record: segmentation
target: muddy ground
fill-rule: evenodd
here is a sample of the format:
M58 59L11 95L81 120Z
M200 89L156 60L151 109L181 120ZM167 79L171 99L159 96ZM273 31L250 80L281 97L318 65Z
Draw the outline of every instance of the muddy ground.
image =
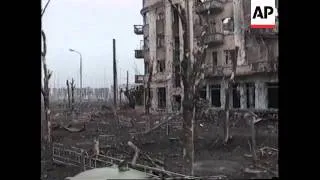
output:
M127 136L128 132L141 132L146 129L146 124L150 123L150 129L165 120L164 114L150 115L148 116L144 115L142 107L138 107L134 110L130 109L121 110L117 113L123 127L120 131L113 127L115 118L112 110L99 103L84 106L80 115L74 117L73 126L79 127L86 123L86 131L75 133L71 133L59 127L53 131L53 141L68 145L86 149L90 151L93 145L93 139L102 134L115 135L118 137L112 142L108 142L116 148L107 150L102 148L102 153L113 156L131 159L133 152L129 147L125 146L127 140L133 141L140 149L151 157L164 161L166 170L176 172L185 173L182 161L182 145L180 141L181 129L175 124L164 125L145 136L138 139L132 139ZM197 125L196 129L197 133L195 145L195 175L202 176L225 175L230 179L249 178L270 178L277 175L271 172L277 172L277 153L274 151L266 151L262 154L257 152L261 160L256 163L269 169L264 173L245 173L245 168L252 168L253 161L251 157L244 156L250 153L250 146L248 142L251 136L250 128L240 121L243 120L237 120L237 124L232 126L230 130L232 138L227 145L222 144L223 130L218 116L214 120L206 118L197 121ZM266 147L278 148L278 143L277 126L273 123L265 123L258 126L257 143L257 148ZM48 173L48 179L59 180L69 176L73 176L82 170L78 168L58 165L54 165ZM67 120L62 105L52 104L52 114L54 122L68 124L71 118ZM120 152L119 149L123 149L127 152ZM172 121L179 121L179 119L173 119ZM138 163L146 163L139 160ZM103 147L103 142L99 144ZM127 135L119 135L119 133Z

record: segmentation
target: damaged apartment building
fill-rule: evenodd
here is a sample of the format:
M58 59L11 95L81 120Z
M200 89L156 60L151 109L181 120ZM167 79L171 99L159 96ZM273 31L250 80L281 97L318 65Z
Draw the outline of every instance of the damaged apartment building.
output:
M208 101L211 107L223 108L225 104L225 96L227 81L231 74L232 69L231 64L235 57L237 63L236 74L234 79L233 92L230 98L229 107L245 109L260 109L265 110L278 108L278 25L273 29L250 29L250 11L251 5L249 0L189 0L189 4L192 8L192 21L189 20L193 27L192 32L195 44L204 24L208 25L209 32L206 33L205 42L208 46L205 63L207 70L205 73L205 85L202 90L200 96ZM139 59L144 59L145 71L144 77L145 91L146 93L149 72L152 67L152 78L150 84L151 106L151 112L160 111L171 112L181 110L183 95L183 86L180 73L181 69L180 63L183 57L183 40L182 27L178 13L171 6L169 0L143 0L143 7L141 11L143 18L143 25L134 25L134 32L143 37L143 45L141 49L135 50L135 57ZM185 8L185 0L172 0L173 3ZM276 7L278 7L277 0Z

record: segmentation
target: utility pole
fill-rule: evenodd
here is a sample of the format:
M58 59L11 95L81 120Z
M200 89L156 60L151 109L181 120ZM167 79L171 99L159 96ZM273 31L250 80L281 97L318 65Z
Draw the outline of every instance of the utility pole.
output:
M80 52L73 49L69 49L69 51L74 52L80 55L80 101L79 99L80 103L80 107L79 107L81 110L82 96L82 65L83 67L82 62L82 54Z
M113 39L113 73L114 89L114 105L116 109L117 107L117 74L116 59L116 41L117 40Z
M129 79L128 70L127 72L127 76L126 89L128 92L128 77Z

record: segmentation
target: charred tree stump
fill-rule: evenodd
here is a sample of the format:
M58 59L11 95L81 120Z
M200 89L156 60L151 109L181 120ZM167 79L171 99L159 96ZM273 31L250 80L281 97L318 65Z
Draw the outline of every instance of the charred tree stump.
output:
M71 109L71 104L70 91L69 81L67 79L66 83L67 87L67 91L68 105L68 109Z
M74 97L75 83L73 82L75 82L73 78L72 79L72 80L70 84L71 84L71 110L73 113L74 109L75 101Z
M237 56L239 48L240 47L236 47L234 55L232 61L232 72L230 77L231 78L227 80L227 86L225 100L225 115L224 132L224 143L227 144L230 138L230 97L233 92L233 85L235 80L234 79L236 75L237 61Z

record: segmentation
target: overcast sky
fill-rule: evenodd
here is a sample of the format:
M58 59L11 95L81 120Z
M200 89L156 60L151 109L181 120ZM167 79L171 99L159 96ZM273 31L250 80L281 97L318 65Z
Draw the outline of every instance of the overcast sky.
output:
M129 81L134 83L134 74L139 73L143 73L143 59L134 59L134 49L141 47L139 41L143 39L142 35L134 35L133 28L133 24L142 24L142 16L139 14L142 7L142 0L51 0L49 5L43 18L43 28L47 36L47 45L48 49L47 56L48 67L53 71L52 86L59 87L65 86L65 81L74 77L76 81L76 86L79 87L79 55L68 50L71 48L81 52L83 59L83 87L88 86L95 87L110 86L113 82L112 69L113 71L113 62L112 39L116 38L116 51L118 63L118 81L125 84L126 78L126 70L129 70ZM42 0L43 7L48 0Z

